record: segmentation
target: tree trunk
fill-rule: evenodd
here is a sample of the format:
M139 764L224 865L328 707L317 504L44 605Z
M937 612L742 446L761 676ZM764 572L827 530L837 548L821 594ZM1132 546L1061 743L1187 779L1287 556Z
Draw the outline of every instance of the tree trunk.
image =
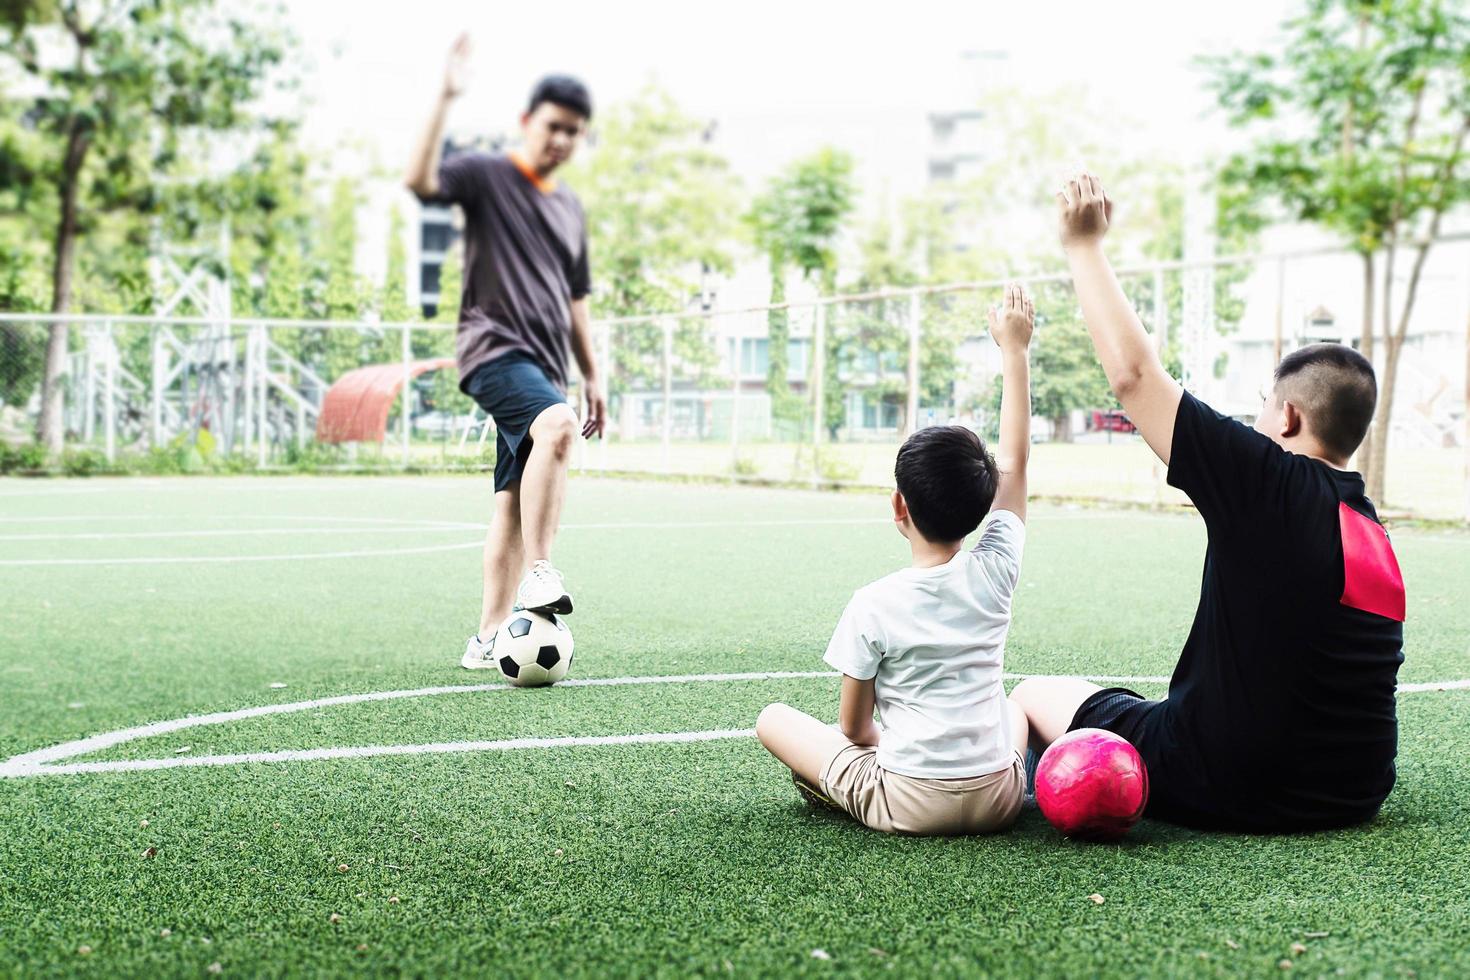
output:
M1052 418L1053 429L1052 436L1052 441L1069 443L1073 441L1073 436L1071 423L1072 413L1066 412Z
M1372 252L1362 254L1363 269L1362 321L1360 335L1359 351L1372 364L1375 344L1375 289L1374 256ZM1358 467L1367 484L1371 485L1374 477L1373 464L1374 427L1370 425L1369 430L1357 452Z
M1368 496L1377 502L1385 500L1386 458L1389 429L1396 386L1398 363L1417 298L1417 293L1428 254L1438 234L1442 210L1431 223L1427 237L1418 249L1407 285L1404 303L1399 315L1397 327L1392 330L1388 304L1384 305L1385 365L1379 388L1378 410L1375 415L1371 470L1372 480L1367 483ZM1385 284L1385 295L1389 290Z
M80 120L74 119L70 126L63 168L59 215L54 246L52 313L66 313L70 305L77 226L77 203L79 176L90 142ZM63 384L69 338L69 326L64 321L51 324L48 338L42 388L42 405L37 437L50 453L59 455L64 445Z
M1402 338L1390 336L1385 338L1385 354L1384 369L1380 378L1378 406L1371 429L1371 445L1365 475L1367 496L1380 508L1385 503L1386 459L1392 405L1395 393L1397 369L1402 347Z

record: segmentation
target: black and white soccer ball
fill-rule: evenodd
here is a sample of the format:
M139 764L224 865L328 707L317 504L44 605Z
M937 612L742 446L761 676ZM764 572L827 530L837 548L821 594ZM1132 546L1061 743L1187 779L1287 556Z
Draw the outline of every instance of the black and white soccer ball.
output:
M573 637L565 622L552 613L517 610L504 620L495 632L490 653L501 674L511 685L526 687L546 686L564 679L568 674L573 656Z

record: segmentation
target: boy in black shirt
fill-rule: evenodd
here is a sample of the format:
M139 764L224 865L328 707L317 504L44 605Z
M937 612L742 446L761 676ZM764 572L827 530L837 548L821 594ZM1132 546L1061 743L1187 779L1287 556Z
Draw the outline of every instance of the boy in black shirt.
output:
M1136 745L1150 773L1150 816L1201 828L1275 832L1342 826L1370 820L1393 787L1397 736L1395 690L1403 643L1404 587L1392 548L1358 474L1346 468L1367 430L1377 399L1372 364L1348 346L1318 343L1284 357L1254 429L1222 416L1190 395L1165 371L1101 249L1112 207L1096 178L1083 173L1058 194L1062 238L1089 331L1114 391L1150 447L1168 467L1168 481L1189 495L1207 526L1209 541L1197 614L1164 700L1150 701L1122 688L1103 689L1074 678L1031 678L1011 694L1026 713L1036 751L1075 727L1104 727Z

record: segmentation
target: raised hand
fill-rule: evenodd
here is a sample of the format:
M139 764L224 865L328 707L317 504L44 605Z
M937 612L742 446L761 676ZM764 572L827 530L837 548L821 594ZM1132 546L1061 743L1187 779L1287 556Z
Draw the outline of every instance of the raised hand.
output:
M1113 204L1106 195L1098 178L1085 172L1074 177L1055 195L1059 208L1059 228L1061 241L1064 247L1098 242L1105 236L1110 225Z
M443 93L446 98L455 98L464 92L468 85L470 74L469 62L471 51L471 44L468 32L460 34L452 46L446 64Z
M988 310L990 330L993 339L1002 350L1016 350L1023 351L1028 350L1034 327L1034 303L1019 283L1009 283L1005 288L1001 302Z

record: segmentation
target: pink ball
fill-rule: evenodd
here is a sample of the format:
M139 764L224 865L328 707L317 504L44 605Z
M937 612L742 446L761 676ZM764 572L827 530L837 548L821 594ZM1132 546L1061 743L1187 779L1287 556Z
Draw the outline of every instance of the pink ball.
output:
M1052 743L1039 760L1035 784L1037 802L1044 816L1066 837L1105 842L1123 837L1142 815L1148 799L1148 774L1140 755L1128 741L1117 735L1094 727L1071 731Z

